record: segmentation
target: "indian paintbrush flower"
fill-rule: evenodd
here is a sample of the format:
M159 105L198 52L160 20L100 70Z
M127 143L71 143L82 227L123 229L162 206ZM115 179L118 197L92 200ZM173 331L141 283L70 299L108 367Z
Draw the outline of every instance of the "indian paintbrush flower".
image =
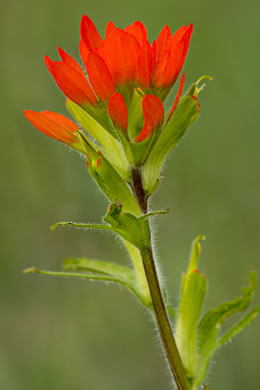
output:
M138 20L124 29L118 28L110 21L107 25L105 38L102 39L94 24L88 16L84 15L81 22L81 38L79 46L80 55L85 69L67 53L58 47L60 61L53 61L47 55L44 62L56 83L66 97L68 109L73 104L79 107L95 121L90 124L85 121L83 126L87 132L103 146L102 140L98 139L98 130L91 133L90 127L95 128L94 124L98 123L117 141L122 145L124 155L128 162L129 166L143 166L160 134L171 118L178 105L183 90L185 77L182 75L177 95L169 112L165 113L164 102L175 83L182 69L188 51L193 25L180 27L173 35L168 26L164 27L155 41L150 45L146 27ZM85 153L86 145L80 145L77 133L78 125L58 114L48 113L48 121L45 113L36 113L27 110L24 115L34 126L47 135ZM74 115L75 120L80 122L78 117Z

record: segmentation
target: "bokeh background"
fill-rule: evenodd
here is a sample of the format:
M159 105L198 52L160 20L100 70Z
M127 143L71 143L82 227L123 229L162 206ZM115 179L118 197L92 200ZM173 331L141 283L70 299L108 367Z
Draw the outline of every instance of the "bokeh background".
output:
M79 25L82 14L89 14L103 34L108 20L112 20L121 28L139 18L148 28L151 41L167 23L173 31L182 24L194 22L195 28L185 69L187 85L204 74L211 74L214 78L200 95L201 116L167 162L164 181L152 201L154 208L171 207L172 213L157 219L156 243L159 261L175 306L178 293L181 272L185 270L192 239L199 233L205 233L200 269L209 277L208 308L239 295L241 285L246 284L249 269L259 269L260 182L259 177L259 90L257 83L259 64L259 1L162 0L158 1L138 0L125 1L49 0L42 1L13 0L1 3L1 105L1 199L0 346L0 389L7 390L97 390L101 389L148 390L170 389L170 382L153 324L149 316L129 293L116 287L82 281L50 279L34 275L23 275L21 270L33 264L41 268L58 270L63 259L69 256L86 256L128 264L126 252L110 235L61 229L52 234L48 227L58 220L97 221L105 214L106 202L89 177L83 158L37 132L23 117L23 109L50 110L65 113L64 99L47 72L43 60L45 54L57 59L57 44L78 59ZM219 353L212 366L209 378L212 390L252 390L260 388L259 354L260 348L260 323L258 320ZM260 295L258 291L254 303L259 302Z

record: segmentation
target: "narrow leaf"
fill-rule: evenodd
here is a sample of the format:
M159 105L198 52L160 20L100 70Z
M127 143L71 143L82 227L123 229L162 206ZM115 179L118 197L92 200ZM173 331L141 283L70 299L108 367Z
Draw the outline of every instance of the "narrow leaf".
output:
M170 212L170 208L165 208L167 209L157 210L153 211L146 214L140 217L139 219L143 219L141 218L145 219L156 215L160 215L161 213L161 215L166 214Z
M146 307L151 308L147 304L143 299L139 292L137 286L133 282L133 280L129 280L126 276L124 277L117 274L98 273L76 272L62 272L42 270L38 269L34 266L23 271L24 274L35 273L47 276L61 277L79 279L87 279L92 280L109 282L119 284L129 289Z
M86 223L68 222L59 222L55 224L53 224L49 229L53 231L59 226L67 227L66 226L77 228L89 229L106 230L113 231L113 229L107 225L103 224L90 224Z
M64 260L63 267L65 271L71 270L76 271L82 270L85 271L90 271L90 272L106 274L112 276L112 275L127 279L130 283L135 283L136 279L134 272L131 268L114 263L106 261L96 260L85 258L69 258Z
M230 341L235 336L248 326L260 313L260 306L258 306L250 311L250 312L239 321L227 332L221 337L219 338L218 343L217 342L218 347Z

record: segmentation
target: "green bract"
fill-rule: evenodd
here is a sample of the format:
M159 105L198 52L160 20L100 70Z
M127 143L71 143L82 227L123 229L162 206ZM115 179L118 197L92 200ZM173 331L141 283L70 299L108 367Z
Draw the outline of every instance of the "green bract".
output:
M181 286L181 293L176 321L176 340L191 386L192 390L197 389L204 380L207 374L208 366L213 355L217 349L230 340L250 323L260 312L260 307L255 308L247 314L225 333L221 335L221 327L225 319L236 313L245 311L248 307L254 294L256 287L256 276L255 272L250 272L248 287L243 287L242 291L243 295L229 302L226 302L209 311L201 318L202 309L207 289L207 278L198 271L198 263L200 252L200 240L205 238L200 235L194 241L191 256L187 273L183 275Z
M163 129L154 146L147 160L142 169L142 177L144 189L148 194L152 194L157 187L164 161L169 153L177 144L184 135L189 126L195 121L199 114L199 105L196 99L193 96L187 95L181 99L175 112Z
M72 115L77 121L104 149L104 153L107 158L117 171L126 181L130 181L130 168L124 152L124 150L120 142L103 127L90 115L78 105L69 100L67 100L66 106Z

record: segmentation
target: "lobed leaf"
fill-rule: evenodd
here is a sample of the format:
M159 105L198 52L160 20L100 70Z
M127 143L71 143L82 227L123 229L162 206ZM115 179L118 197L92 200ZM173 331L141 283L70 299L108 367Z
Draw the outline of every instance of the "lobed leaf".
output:
M134 272L131 268L109 262L84 258L69 258L64 261L64 272L49 271L37 269L35 266L22 271L26 274L31 273L35 273L48 276L63 277L94 280L115 283L124 286L134 294L147 308L151 309L151 307L140 292L136 281L136 277ZM84 271L82 272L67 272L69 271Z
M251 301L257 286L256 279L256 272L250 272L249 277L249 282L248 286L242 288L242 295L233 300L220 305L206 313L202 319L199 326L199 336L198 334L200 356L199 369L195 383L195 386L199 386L204 379L206 375L209 363L213 355L218 348L229 340L250 324L253 319L259 314L260 308L253 309L251 312L246 315L225 334L219 337L221 326L225 320L227 318L236 313L245 311L248 307Z

